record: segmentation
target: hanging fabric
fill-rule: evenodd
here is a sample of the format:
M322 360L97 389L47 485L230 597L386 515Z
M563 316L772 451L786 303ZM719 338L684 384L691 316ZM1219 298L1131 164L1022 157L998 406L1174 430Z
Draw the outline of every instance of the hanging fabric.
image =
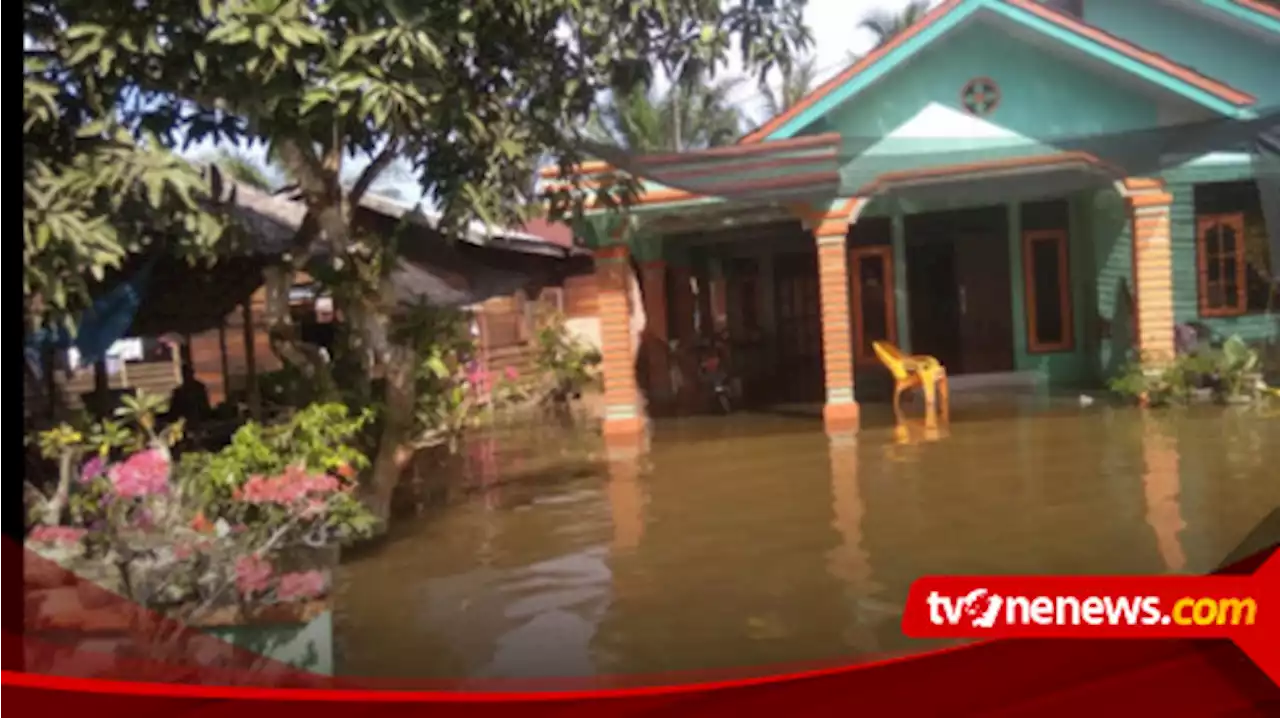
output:
M51 344L58 349L76 348L82 364L92 364L102 357L115 342L126 336L144 296L158 257L150 258L131 278L121 282L95 300L89 308L82 313L76 325L77 331L74 340L64 327L41 329L29 336L25 343L26 353L38 356L40 348Z

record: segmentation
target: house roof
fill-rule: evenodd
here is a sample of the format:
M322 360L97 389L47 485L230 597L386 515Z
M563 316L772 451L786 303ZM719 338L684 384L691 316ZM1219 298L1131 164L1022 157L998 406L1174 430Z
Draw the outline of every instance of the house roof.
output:
M860 59L844 71L824 83L790 109L776 116L740 140L740 144L754 144L793 134L809 123L806 119L820 107L841 103L857 93L859 81L892 69L932 41L933 37L954 27L961 19L983 10L994 12L1055 39L1066 37L1079 43L1081 47L1121 67L1135 62L1162 80L1161 84L1219 110L1245 108L1255 103L1252 95L1158 54L1096 28L1075 17L1030 0L947 0L926 14L922 19L889 42Z
M543 241L561 247L569 248L574 246L574 235L572 230L568 225L558 222L552 222L542 218L534 218L525 221L521 228L525 233L539 238Z
M274 194L240 183L231 183L234 187L235 206L238 216L249 225L255 237L255 250L267 254L283 251L307 212L305 206L294 194ZM571 233L567 242L551 225L537 225L541 231L531 231L527 222L524 228L494 227L472 220L461 238L465 242L494 249L562 257L583 251L573 246ZM442 214L383 196L367 194L360 201L361 209L395 220L405 219L421 227L434 231L438 230Z
M608 155L606 160L584 164L579 171L586 175L585 186L594 186L593 177L620 170L660 186L647 188L638 201L642 204L678 202L713 197L730 197L753 201L805 196L835 190L840 184L839 172L841 137L837 132L750 145L734 145L682 152L647 155L633 155L620 151L600 150L600 154ZM553 183L559 168L548 168L541 174ZM783 175L776 171L781 168L787 168Z
M1234 4L1264 15L1267 15L1280 20L1280 6L1268 3L1263 0L1229 0Z

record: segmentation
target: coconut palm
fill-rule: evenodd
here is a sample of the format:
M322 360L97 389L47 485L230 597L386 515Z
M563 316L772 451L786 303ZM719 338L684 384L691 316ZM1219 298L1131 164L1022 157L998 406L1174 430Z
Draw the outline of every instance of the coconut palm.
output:
M864 17L857 27L866 30L875 35L876 41L873 49L883 46L921 20L928 12L932 3L930 0L911 0L901 11L876 10Z
M782 81L776 91L767 87L763 88L766 109L770 116L780 115L797 104L815 88L817 72L815 58L810 57L782 71Z
M269 168L243 153L235 150L222 149L209 156L206 161L218 166L220 170L238 182L268 192L272 192L278 189L280 183L272 177L281 175L274 167Z
M206 162L217 165L225 173L238 182L268 192L277 192L291 184L281 179L287 177L287 173L279 164L272 151L268 150L265 162L259 162L241 151L223 148L207 156ZM396 187L394 183L407 181L410 175L405 167L393 162L368 189L368 193L394 199L404 199L404 193ZM354 184L362 169L345 162L340 181L348 188Z
M737 138L742 129L742 113L730 101L729 94L742 83L740 77L713 81L680 83L659 94L642 85L623 95L617 95L600 107L588 126L587 134L594 141L622 147L636 153L680 151L729 144Z

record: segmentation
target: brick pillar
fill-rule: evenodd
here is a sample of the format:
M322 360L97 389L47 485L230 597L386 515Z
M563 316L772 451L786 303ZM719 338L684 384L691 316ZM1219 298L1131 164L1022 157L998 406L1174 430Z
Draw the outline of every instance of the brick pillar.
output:
M667 295L667 266L665 261L658 260L643 263L640 278L645 305L646 323L643 345L648 367L647 385L651 402L667 402L671 397L671 387Z
M851 337L851 328L847 249L848 215L841 213L824 215L814 230L817 248L822 321L822 332L825 391L824 422L829 430L840 430L858 426L859 408L855 400Z
M690 284L692 274L689 267L679 264L671 264L669 268L668 278L670 283L668 293L672 306L672 322L668 329L670 337L678 341L679 357L679 367L683 375L683 381L676 397L680 406L688 410L696 409L698 392L697 379L697 360L692 350L697 341L694 319L696 302Z
M1158 185L1133 192L1128 199L1132 218L1135 333L1137 348L1145 361L1159 366L1173 359L1176 352L1173 286L1173 266L1170 233L1170 206L1173 198Z
M636 382L629 301L629 282L630 268L628 247L618 245L597 250L595 256L595 271L597 280L605 411L603 428L606 435L621 435L644 432L645 423Z

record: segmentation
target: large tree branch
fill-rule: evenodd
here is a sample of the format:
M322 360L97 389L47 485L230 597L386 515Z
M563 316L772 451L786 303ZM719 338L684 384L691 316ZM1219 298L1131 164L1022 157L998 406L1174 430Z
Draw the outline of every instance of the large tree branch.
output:
M337 177L329 172L312 148L305 146L293 138L278 138L275 142L275 152L286 172L298 185L303 194L309 199L326 198L333 193L333 180Z
M323 400L336 396L337 392L328 363L319 348L302 341L297 327L292 320L289 303L289 292L293 284L294 272L290 266L272 266L264 270L266 278L266 317L268 324L268 334L272 351L285 363L299 368L313 383L315 394Z

